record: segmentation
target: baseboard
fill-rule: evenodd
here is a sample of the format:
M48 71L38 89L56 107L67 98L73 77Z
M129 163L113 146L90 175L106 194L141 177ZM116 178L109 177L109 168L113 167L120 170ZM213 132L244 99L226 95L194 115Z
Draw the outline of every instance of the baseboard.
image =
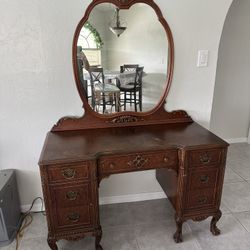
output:
M159 199L166 198L166 194L163 192L154 192L152 193L147 193L133 194L127 195L115 196L101 197L99 198L99 202L101 205L108 204L122 203L133 202L142 201Z
M236 143L247 143L248 142L248 138L234 138L230 139L225 139L227 142L231 144Z
M120 203L135 202L140 201L153 200L158 199L167 198L164 192L154 192L152 193L145 193L126 195L116 196L100 197L99 200L100 205L111 204ZM43 209L41 203L37 203L36 205L35 203L31 211L32 212L39 212L44 211L44 206ZM30 208L31 204L26 204L28 205L23 205L21 206L21 210L23 213L27 212Z

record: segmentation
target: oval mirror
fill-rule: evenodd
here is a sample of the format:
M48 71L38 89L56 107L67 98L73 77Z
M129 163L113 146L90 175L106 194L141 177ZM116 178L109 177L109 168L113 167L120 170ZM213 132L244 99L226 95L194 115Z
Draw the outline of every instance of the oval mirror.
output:
M75 71L75 76L79 91L85 105L89 105L92 110L100 114L115 114L126 111L133 112L149 112L158 106L166 96L170 83L172 67L169 63L174 59L170 58L169 47L169 36L170 30L165 29L155 11L151 6L143 3L137 3L133 5L128 9L120 9L115 5L111 3L101 3L93 7L83 24L79 27L76 35L73 49L75 52L73 56Z

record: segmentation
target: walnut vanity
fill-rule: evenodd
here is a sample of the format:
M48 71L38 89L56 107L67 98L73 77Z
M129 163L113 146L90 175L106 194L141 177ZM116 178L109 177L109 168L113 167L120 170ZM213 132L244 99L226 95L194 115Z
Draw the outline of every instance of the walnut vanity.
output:
M73 63L76 85L85 110L83 117L65 117L59 120L47 135L39 163L48 225L48 244L52 250L58 249L56 242L61 239L77 240L89 235L96 236L95 249L102 249L101 244L102 231L99 216L98 187L102 179L114 174L156 169L156 178L176 211L175 217L177 230L173 228L174 239L177 243L182 241L182 224L189 219L200 221L212 216L210 230L213 235L221 234L216 225L221 216L220 205L228 144L206 129L197 124L185 111L180 110L167 113L164 106L170 87L173 74L174 58L174 45L171 31L159 8L153 0L93 0L76 29L73 42ZM90 97L86 92L87 85L83 86L78 62L77 49L79 45L79 37L86 22L94 19L93 13L107 13L118 8L124 20L130 15L122 14L131 11L138 13L146 7L153 13L165 36L166 50L166 61L165 76L165 82L162 95L155 102L155 106L147 110L147 87L143 88L142 102L143 112L125 111L114 111L99 113L91 105ZM151 71L154 67L148 67L144 58L139 58L138 52L138 63L143 65L146 77L142 78L142 83L153 84L158 87L158 82L149 81L154 75ZM130 34L129 26L117 41L121 43ZM105 60L105 51L108 41L104 40L102 50L102 56ZM116 60L117 67L130 62ZM112 63L108 64L103 63L106 69L112 68ZM137 63L134 58L131 63Z

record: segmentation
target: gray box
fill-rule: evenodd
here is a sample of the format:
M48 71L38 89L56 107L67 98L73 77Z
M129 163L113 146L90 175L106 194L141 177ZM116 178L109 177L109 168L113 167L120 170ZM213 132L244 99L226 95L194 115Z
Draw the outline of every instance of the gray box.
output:
M0 170L0 247L10 244L16 236L17 232L19 229L21 222L21 217L20 204L17 187L16 181L15 170L11 169L5 170Z

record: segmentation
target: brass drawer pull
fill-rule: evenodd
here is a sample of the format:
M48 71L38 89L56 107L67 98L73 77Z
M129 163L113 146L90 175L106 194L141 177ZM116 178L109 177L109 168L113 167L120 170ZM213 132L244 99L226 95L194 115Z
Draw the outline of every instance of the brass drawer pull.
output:
M207 202L208 198L204 196L203 197L199 197L198 200L198 202L200 205L208 203Z
M69 179L73 179L74 178L76 173L75 169L69 168L66 169L62 171L62 176L63 174L64 178Z
M110 163L109 165L110 169L114 169L115 168L115 164L114 163Z
M200 178L201 183L203 184L207 184L209 180L209 176L205 175L201 175Z
M200 161L205 164L206 164L210 163L211 159L211 155L210 157L207 153L204 154L200 156Z
M78 222L80 218L80 215L77 213L72 213L67 216L67 217L70 221L74 222Z
M134 160L128 162L127 164L129 167L133 167L139 169L143 167L148 161L148 159L141 156L142 155L137 155Z
M66 198L69 200L73 201L77 199L77 196L80 194L76 191L70 191L66 193Z
M168 157L164 157L163 159L164 163L168 163L169 162L169 158Z

